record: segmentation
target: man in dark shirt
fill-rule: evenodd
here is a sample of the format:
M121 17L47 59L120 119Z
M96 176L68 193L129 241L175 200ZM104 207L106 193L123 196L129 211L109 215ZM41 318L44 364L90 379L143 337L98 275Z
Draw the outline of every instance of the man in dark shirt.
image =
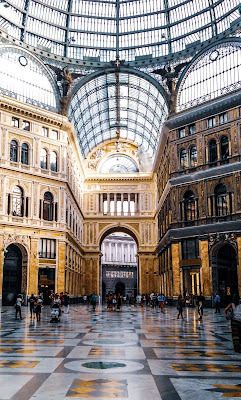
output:
M203 295L201 291L199 296L197 296L197 303L199 319L201 320L203 316L203 310L205 297Z

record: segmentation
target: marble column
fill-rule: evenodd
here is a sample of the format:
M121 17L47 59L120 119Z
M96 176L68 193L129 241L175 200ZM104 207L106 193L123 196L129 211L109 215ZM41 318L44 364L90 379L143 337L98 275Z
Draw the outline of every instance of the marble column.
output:
M173 296L175 297L182 293L182 291L180 287L180 269L179 250L179 243L172 243L171 247L172 255L172 259L173 279Z
M58 268L57 275L57 292L59 293L64 291L65 285L65 248L66 244L65 241L61 240L60 240L58 242L58 260L57 264Z
M110 212L110 195L111 194L107 193L107 214L111 213Z
M123 204L124 200L124 196L122 192L121 195L121 215L123 215L124 211L124 206Z
M208 240L200 240L199 243L199 250L201 262L201 268L200 272L201 278L201 289L203 293L204 296L212 296L213 294L212 276L210 267L209 262L209 257Z
M117 195L115 192L114 197L114 215L117 215Z
M39 239L31 237L30 242L30 253L29 272L29 278L28 276L29 282L28 289L29 294L38 294L38 247L38 243Z
M103 195L101 192L100 197L100 205L99 210L102 214L103 212Z

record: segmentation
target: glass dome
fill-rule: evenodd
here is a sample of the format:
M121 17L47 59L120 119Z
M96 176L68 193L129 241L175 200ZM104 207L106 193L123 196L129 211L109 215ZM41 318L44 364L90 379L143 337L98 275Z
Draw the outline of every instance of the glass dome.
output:
M0 94L12 97L24 102L55 112L57 112L59 104L58 95L58 89L51 74L43 63L39 59L29 52L23 49L12 46L0 45L0 58L1 62L0 79Z
M100 167L99 173L133 173L138 172L138 168L135 162L129 157L124 155L118 154L110 156L106 159Z
M100 143L115 138L126 139L131 142L143 147L144 151L152 158L155 154L162 126L167 118L168 113L166 101L159 88L149 80L144 78L145 74L141 75L127 72L108 72L102 73L83 84L78 88L72 98L69 109L69 119L73 123L82 153L84 157L96 146Z
M187 50L193 46L206 41L228 30L240 16L238 9L240 1L236 0L118 0L27 0L2 0L0 4L0 27L7 31L9 35L32 46L42 48L55 55L80 60L91 60L103 63L118 59L132 62L161 57Z

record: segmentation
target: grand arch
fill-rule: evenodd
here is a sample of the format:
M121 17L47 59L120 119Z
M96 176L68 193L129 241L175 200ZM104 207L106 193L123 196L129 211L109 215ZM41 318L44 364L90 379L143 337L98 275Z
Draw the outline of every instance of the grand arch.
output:
M155 238L152 234L151 227L154 232L154 225L150 224L149 235L146 229L148 226L147 221L144 223L140 223L139 221L127 223L115 223L111 222L101 223L94 227L89 225L87 230L92 239L95 243L95 246L89 246L89 250L85 254L84 269L82 273L83 278L83 285L82 292L87 294L94 293L100 294L100 275L101 253L101 245L104 239L110 234L114 232L123 232L129 234L135 241L137 245L139 278L139 293L149 293L153 291L159 292L158 260L155 251ZM96 236L93 231L91 234L91 228L95 228Z

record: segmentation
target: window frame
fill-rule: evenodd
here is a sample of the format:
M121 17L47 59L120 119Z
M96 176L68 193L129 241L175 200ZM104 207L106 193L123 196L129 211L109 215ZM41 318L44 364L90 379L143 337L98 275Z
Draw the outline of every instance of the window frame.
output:
M17 141L18 140L12 139L10 143L10 161L13 162L17 163L18 161L19 144Z

